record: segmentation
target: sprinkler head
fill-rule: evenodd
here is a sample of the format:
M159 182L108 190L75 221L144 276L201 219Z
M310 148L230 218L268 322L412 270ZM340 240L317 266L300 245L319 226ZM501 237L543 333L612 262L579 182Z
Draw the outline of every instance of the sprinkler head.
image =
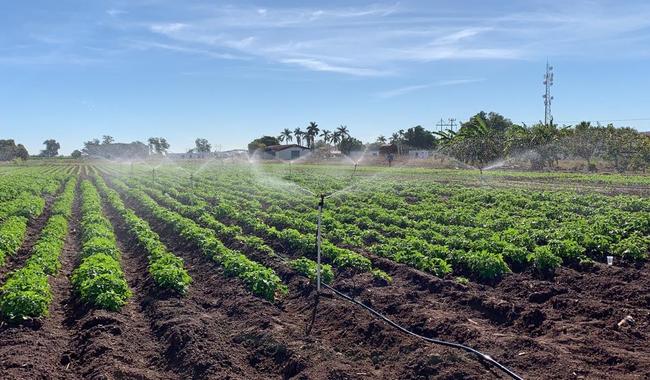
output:
M319 195L320 199L320 200L318 204L318 205L321 210L324 206L324 201L325 195L326 194L322 193Z

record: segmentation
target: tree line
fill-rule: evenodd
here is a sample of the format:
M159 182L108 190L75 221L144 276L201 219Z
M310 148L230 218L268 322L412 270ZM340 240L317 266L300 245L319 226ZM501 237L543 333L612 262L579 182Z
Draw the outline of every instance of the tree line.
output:
M530 162L531 169L538 170L559 167L559 160L576 159L585 160L585 170L596 171L595 159L609 162L617 172L646 170L650 162L650 136L628 127L615 127L612 123L605 126L584 121L575 125L559 126L551 121L547 124L541 122L530 126L514 124L508 119L496 113L480 112L461 125L458 131L447 130L432 133L437 137L436 142L440 151L465 163L481 169L499 160L517 158Z
M559 126L552 121L546 124L541 122L529 126L525 124L518 125L502 115L494 112L488 113L481 111L462 124L458 130L429 130L419 125L411 128L398 130L387 137L380 135L374 142L366 144L351 136L348 126L342 125L333 131L319 128L317 122L310 122L304 131L300 127L293 130L286 128L277 136L264 136L251 142L248 146L250 152L271 145L296 143L310 149L329 147L340 150L344 155L356 150L377 149L386 144L391 147L385 151L393 151L399 154L407 154L411 150L433 150L481 170L502 160L517 159L530 162L531 169L538 170L558 167L561 160L572 159L585 160L585 170L596 171L595 160L607 161L618 172L646 170L650 164L650 136L628 127L615 127L612 123L605 126L584 121L574 125Z

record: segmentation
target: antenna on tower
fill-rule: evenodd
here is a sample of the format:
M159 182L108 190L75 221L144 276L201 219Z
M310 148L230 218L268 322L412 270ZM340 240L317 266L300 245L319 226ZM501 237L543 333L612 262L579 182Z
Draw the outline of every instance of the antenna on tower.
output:
M545 115L544 122L546 126L550 122L552 122L551 105L553 98L551 94L551 87L553 84L554 77L553 70L553 66L550 66L547 59L546 68L543 84L545 85L545 94L543 95L545 108Z

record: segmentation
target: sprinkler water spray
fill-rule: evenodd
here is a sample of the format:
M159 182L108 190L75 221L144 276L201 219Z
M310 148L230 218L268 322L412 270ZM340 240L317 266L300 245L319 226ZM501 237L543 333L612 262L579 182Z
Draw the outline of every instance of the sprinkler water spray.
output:
M190 173L190 183L192 188L196 187L195 186L194 179L194 173Z
M317 293L320 294L321 290L321 257L322 249L321 251L322 239L321 227L322 223L322 216L324 205L325 194L321 193L319 196L320 200L318 204L318 211L317 234Z

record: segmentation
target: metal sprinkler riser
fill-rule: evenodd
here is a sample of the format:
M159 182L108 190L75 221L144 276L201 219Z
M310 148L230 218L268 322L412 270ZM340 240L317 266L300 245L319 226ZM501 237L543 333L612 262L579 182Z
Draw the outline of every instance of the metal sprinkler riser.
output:
M319 196L320 200L318 204L318 212L317 235L317 292L320 293L321 291L321 275L322 267L321 269L322 237L321 229L322 221L322 215L324 207L324 202L325 194L321 193Z

